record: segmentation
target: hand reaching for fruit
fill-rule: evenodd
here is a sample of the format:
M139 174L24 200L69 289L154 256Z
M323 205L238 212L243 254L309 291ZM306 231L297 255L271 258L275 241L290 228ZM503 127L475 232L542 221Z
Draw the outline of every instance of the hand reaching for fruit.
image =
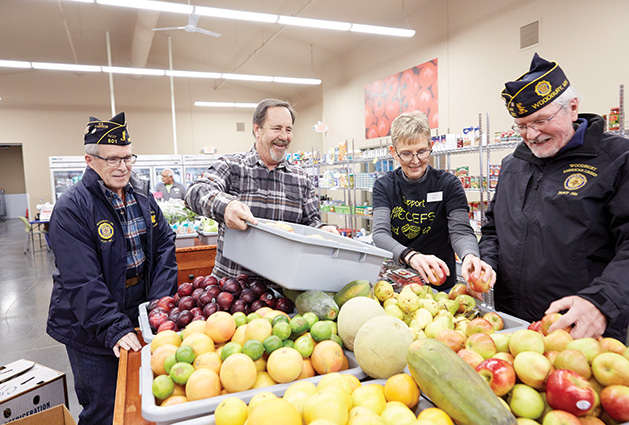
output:
M258 224L258 220L253 215L247 205L237 200L233 200L227 204L224 213L224 219L226 226L233 229L246 230L248 221L253 224Z
M444 261L433 255L426 255L413 251L407 255L405 259L404 259L407 264L418 272L423 280L437 286L442 285L450 274L449 269Z
M559 312L563 310L567 310L549 329L549 333L557 329L561 329L574 324L574 327L570 333L574 339L589 337L595 338L601 336L605 330L607 325L607 320L600 310L587 300L578 296L568 296L552 302L544 314Z
M482 299L482 293L488 292L490 288L494 286L496 279L496 274L490 265L481 260L473 254L469 254L465 256L462 265L462 276L467 282L471 293L478 299Z

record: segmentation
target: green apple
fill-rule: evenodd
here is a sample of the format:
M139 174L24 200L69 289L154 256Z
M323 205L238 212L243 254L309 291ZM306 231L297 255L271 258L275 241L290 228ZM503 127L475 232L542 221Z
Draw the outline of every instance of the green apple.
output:
M503 352L508 353L509 351L509 342L511 335L511 333L494 333L490 335L496 344L496 348L498 352Z
M463 294L456 296L455 300L459 302L459 308L458 313L468 313L473 310L476 306L476 302L474 298L472 296L464 294Z
M515 356L513 367L519 380L523 383L538 390L542 390L546 380L553 369L553 367L548 358L542 354L532 351L524 351Z
M601 345L596 339L588 337L589 338L582 338L576 339L572 341L567 344L566 348L573 349L578 349L582 351L587 357L589 362L592 363L593 359L602 352Z
M518 417L522 417L534 420L540 418L544 411L545 405L543 398L537 390L525 384L516 384L509 395L508 402L513 413Z
M507 352L498 352L492 357L507 361L508 362L513 365L514 361L514 356L511 354Z
M543 420L542 425L580 425L582 424L578 417L568 412L559 410L552 410L545 415Z
M544 340L542 334L535 331L527 329L520 329L513 333L509 341L509 349L512 355L516 358L518 353L526 351L534 351L543 354L544 350Z
M619 354L611 352L605 352L596 356L592 362L592 371L595 378L602 386L619 385L629 386L629 360Z
M481 332L470 335L467 340L466 339L465 348L472 350L480 354L484 359L488 359L492 357L497 353L496 346L494 342L490 335Z
M564 330L560 329L548 334L544 337L545 351L562 351L567 348L567 344L573 340L572 336Z
M438 301L448 299L450 298L446 292L437 292L432 296L434 296L434 300L438 302Z
M584 378L589 380L592 375L592 371L586 356L582 351L575 349L566 349L558 353L554 361L554 365L556 369L566 369L574 371Z

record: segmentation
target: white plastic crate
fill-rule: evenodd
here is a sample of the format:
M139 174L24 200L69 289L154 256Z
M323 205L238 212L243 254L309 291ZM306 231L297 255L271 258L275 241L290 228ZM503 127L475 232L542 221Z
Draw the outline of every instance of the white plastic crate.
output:
M376 283L384 260L393 256L390 252L364 243L307 226L291 223L287 223L293 228L294 233L266 224L273 221L260 219L258 225L251 225L244 231L226 228L223 252L225 257L285 288L300 290L318 289L325 291L337 291L353 280L366 280ZM312 237L316 234L322 238Z

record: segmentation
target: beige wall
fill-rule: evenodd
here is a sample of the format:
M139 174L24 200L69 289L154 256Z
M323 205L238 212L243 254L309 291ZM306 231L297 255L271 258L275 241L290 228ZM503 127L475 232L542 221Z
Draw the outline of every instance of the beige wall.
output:
M417 29L417 35L409 40L374 36L373 41L326 65L322 76L323 86L305 88L297 99L286 99L295 105L298 114L292 151L309 150L317 145L324 150L352 138L356 147L378 144L381 140L364 141L364 85L435 58L439 59L439 97L440 133L461 131L463 127L477 124L479 114L490 114L492 132L509 128L512 122L505 110L499 95L505 81L525 73L535 50L548 59L558 61L582 96L581 110L603 114L619 104L618 91L619 84L629 84L629 57L621 47L629 35L626 19L629 14L629 1L609 0L595 7L587 0L475 0L433 0L420 14L409 16L407 25ZM78 100L73 110L61 110L42 95L41 107L36 110L3 110L0 116L0 143L11 141L22 143L27 190L31 200L51 200L48 157L54 155L82 155L81 138L85 123L91 114L105 119L111 116L108 81L103 76L60 74L55 77L54 86L71 85ZM237 100L253 102L273 95L273 85L254 85L216 90L202 82L191 80L175 80L178 154L198 154L203 146L216 146L219 153L247 150L252 144L250 110L209 110L193 107L194 100ZM114 82L117 110L127 112L130 132L137 153L173 154L173 142L169 83L167 79L139 78L117 76ZM519 51L519 27L537 19L541 20L541 42L539 46ZM319 119L329 126L328 134L314 133L311 128ZM53 88L38 81L33 81L31 90L43 93ZM29 75L3 75L3 83L10 84ZM245 122L245 132L236 132L236 122ZM477 158L469 157L457 160L477 164ZM64 90L58 96L70 96Z

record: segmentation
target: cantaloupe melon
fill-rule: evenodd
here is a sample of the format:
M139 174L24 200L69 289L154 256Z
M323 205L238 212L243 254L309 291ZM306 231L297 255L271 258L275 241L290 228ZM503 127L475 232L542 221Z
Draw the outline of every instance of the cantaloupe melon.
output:
M337 320L337 332L343 343L345 348L353 351L355 336L362 325L368 320L374 317L387 314L377 300L362 296L358 296L350 299L341 306Z
M354 353L358 364L368 376L378 379L386 379L395 374L402 372L408 363L406 358L408 349L413 340L412 332L403 321L388 315L374 317L366 321L360 328L356 335L354 342Z

